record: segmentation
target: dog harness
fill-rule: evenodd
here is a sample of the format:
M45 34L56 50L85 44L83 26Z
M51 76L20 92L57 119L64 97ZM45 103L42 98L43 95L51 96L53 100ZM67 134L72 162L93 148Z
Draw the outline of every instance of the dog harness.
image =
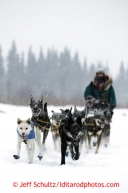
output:
M79 131L77 136L76 137L76 138L73 137L71 133L64 129L64 128L63 126L63 130L67 137L68 137L75 141L79 139L81 134L82 134L82 131Z

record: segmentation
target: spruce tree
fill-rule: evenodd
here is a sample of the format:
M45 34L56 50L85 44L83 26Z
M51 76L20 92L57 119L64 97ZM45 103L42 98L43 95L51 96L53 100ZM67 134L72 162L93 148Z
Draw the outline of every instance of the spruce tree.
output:
M20 83L19 76L20 72L19 69L19 65L20 61L19 56L17 52L16 46L15 42L13 42L7 58L7 73L6 84L8 91L8 100L9 104L11 102L15 102L15 98L17 94L17 90L19 87Z
M5 85L5 76L4 65L2 53L2 49L0 45L0 79L1 77L0 86L0 100L1 102L4 101L4 95L6 90Z

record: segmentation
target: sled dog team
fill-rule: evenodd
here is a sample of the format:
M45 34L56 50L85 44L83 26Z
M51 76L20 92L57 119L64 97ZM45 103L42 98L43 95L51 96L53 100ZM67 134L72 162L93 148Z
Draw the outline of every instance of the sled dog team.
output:
M106 101L102 100L98 100L92 99L88 105L86 105L84 109L80 111L75 107L73 114L71 109L60 109L60 113L52 111L52 115L50 119L48 115L47 104L43 102L43 96L39 101L35 101L31 95L30 102L30 106L32 113L31 119L29 118L25 120L17 119L17 151L15 155L12 156L16 159L20 159L20 155L21 143L24 142L27 150L29 163L33 163L34 154L35 148L35 141L39 150L38 157L40 161L43 157L43 152L46 151L45 143L49 132L52 132L52 136L53 140L54 148L57 151L61 151L61 165L65 164L65 159L69 153L73 160L78 160L80 156L83 145L84 143L87 149L88 147L90 150L92 145L96 147L95 153L98 153L99 147L101 143L101 139L105 140L104 141L104 146L107 147L109 141L110 133L110 124L112 116L112 113L109 105Z

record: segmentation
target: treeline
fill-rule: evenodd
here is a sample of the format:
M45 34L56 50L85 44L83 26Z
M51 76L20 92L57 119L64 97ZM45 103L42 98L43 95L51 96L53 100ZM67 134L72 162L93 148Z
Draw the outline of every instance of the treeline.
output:
M17 49L15 42L13 42L10 50L6 59L3 59L2 50L0 46L0 79L1 77L0 86L0 102L3 103L13 104L20 105L29 105L29 100L31 93L37 100L42 95L44 96L44 100L53 105L66 105L71 104L76 105L80 105L84 106L85 103L83 95L85 88L93 78L97 69L102 67L102 64L99 64L88 66L85 58L83 64L80 63L78 53L76 53L72 58L70 52L67 47L59 55L55 49L48 49L46 56L45 57L41 48L38 58L37 59L31 48L29 50L28 55L26 63L24 59L24 54L18 54ZM119 74L114 81L114 86L117 98L118 106L123 107L128 106L128 92L127 88L128 76L128 70L125 69L123 63L121 63ZM107 65L104 69L106 73L110 73Z

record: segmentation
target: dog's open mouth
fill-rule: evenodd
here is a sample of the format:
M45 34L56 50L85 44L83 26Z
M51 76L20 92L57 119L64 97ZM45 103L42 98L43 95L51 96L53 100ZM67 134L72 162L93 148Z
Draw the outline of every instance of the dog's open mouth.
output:
M40 114L41 110L42 109L32 109L32 112L34 116L38 116Z
M105 119L105 124L108 125L110 124L110 120Z

